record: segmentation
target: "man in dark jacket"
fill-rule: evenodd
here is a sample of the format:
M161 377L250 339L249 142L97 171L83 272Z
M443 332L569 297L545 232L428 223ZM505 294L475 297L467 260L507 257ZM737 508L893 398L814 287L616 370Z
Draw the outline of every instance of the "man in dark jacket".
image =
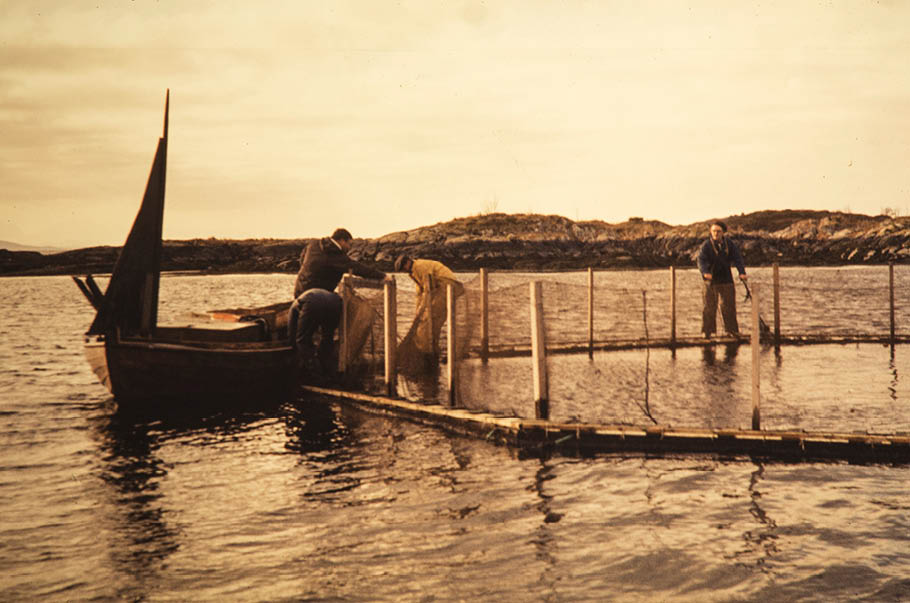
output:
M294 297L298 297L307 290L317 288L333 292L343 275L349 271L364 278L382 280L385 274L349 258L347 254L352 246L352 236L344 227L335 230L331 237L312 240L301 254L300 261L301 265L295 282Z
M710 338L716 330L716 315L719 296L724 326L728 335L738 336L739 332L736 311L735 287L730 266L736 266L741 280L746 281L747 277L741 252L734 242L726 237L727 226L724 222L716 221L710 225L710 236L701 247L698 257L697 263L705 284L702 330L706 338Z
M352 236L346 229L338 228L330 237L311 241L301 256L301 266L296 279L294 293L295 297L288 314L288 334L297 350L298 368L304 373L311 371L315 354L323 374L332 373L333 367L334 335L340 321L342 310L342 301L340 296L334 292L343 275L349 271L359 276L370 279L383 279L386 274L350 259L347 254L352 245ZM321 337L317 354L312 338L318 332Z

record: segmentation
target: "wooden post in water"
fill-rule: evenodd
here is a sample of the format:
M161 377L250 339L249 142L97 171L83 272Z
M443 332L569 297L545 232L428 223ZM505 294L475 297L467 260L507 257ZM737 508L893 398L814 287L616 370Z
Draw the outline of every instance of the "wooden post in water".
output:
M759 305L759 285L753 284L751 288L752 297L751 322L752 376L752 430L760 430L760 328Z
M387 396L393 396L397 395L396 387L397 383L397 288L394 276L388 274L384 282L384 353L385 359L384 372Z
M895 343L896 324L895 323L895 298L894 275L894 263L889 261L889 278L890 300L890 342L893 347Z
M588 352L589 358L593 358L594 338L594 275L593 268L589 267L588 270Z
M549 419L548 386L546 360L542 290L542 282L533 280L530 284L530 303L533 377L533 390L535 402L535 413L537 419Z
M675 346L676 340L677 314L676 281L676 277L675 266L670 266L670 342L671 348Z
M775 346L780 347L780 287L779 264L775 262L772 266L773 268L773 293L774 315L774 340Z
M456 315L455 292L453 283L447 283L446 288L447 320L447 367L448 397L450 406L455 406L457 401L457 382L458 366L456 332Z
M348 339L347 335L349 318L350 320L349 307L350 285L350 273L343 276L339 287L342 300L342 313L338 331L339 342L338 369L340 373L345 373L348 365Z
M485 363L489 355L489 332L488 309L488 278L486 268L480 268L480 289L481 323L481 358Z

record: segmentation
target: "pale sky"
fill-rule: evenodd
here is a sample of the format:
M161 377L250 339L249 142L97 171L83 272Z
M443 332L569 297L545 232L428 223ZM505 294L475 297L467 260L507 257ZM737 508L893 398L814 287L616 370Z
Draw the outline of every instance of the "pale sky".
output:
M122 245L139 205L162 124L165 89L171 89L170 141L164 235L167 239L325 236L341 225L358 237L372 237L484 212L559 214L575 220L623 221L633 215L678 224L766 209L822 209L877 214L887 207L910 212L910 2L813 1L749 2L728 1L496 0L201 1L183 0L0 0L0 239L40 246Z

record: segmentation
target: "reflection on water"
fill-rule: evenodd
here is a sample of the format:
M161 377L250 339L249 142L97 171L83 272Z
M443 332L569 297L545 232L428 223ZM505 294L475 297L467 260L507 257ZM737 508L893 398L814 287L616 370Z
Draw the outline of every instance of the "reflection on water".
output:
M152 585L166 558L179 548L179 532L174 526L168 526L159 483L167 474L167 465L155 454L158 444L148 423L134 421L124 413L116 412L106 420L99 420L97 426L103 467L99 477L112 488L110 504L104 506L113 517L106 518L114 524L107 530L112 536L109 551L114 573L128 577L128 584L118 588L118 596L133 597Z
M343 453L351 442L351 430L339 419L334 407L327 399L323 404L308 404L305 408L295 404L284 404L281 409L287 437L286 449L292 452L312 457L320 454L331 455L338 455ZM334 456L330 458L341 459L345 456Z
M717 350L715 346L707 346L702 349L703 363L702 367L704 383L707 388L716 389L721 395L734 393L734 385L739 379L736 362L740 346L739 344L724 344L723 349L723 355L719 362L717 356Z
M705 420L708 425L715 426L735 426L738 422L731 408L730 401L736 396L737 384L743 377L739 374L737 361L740 345L735 343L716 346L707 346L702 349L702 370L706 405L705 410ZM722 357L718 360L717 347L722 347Z
M551 507L552 495L546 493L546 482L555 478L552 466L545 460L540 460L540 466L534 476L534 484L530 487L540 500L536 507L540 514L541 518L531 541L536 549L536 558L541 564L540 577L538 581L542 590L554 597L557 591L556 586L559 579L559 573L556 568L559 563L559 544L551 529L551 524L557 523L562 518L561 514L553 511Z
M738 343L728 343L720 345L724 351L722 362L724 366L728 367L733 366L741 345ZM706 380L711 380L710 371L707 370L707 367L713 367L717 365L717 346L713 345L702 347L702 354L706 368Z
M360 463L354 453L351 429L339 416L333 403L315 400L305 406L296 403L235 405L227 408L214 405L162 410L118 410L95 420L94 431L98 442L100 465L97 475L108 488L99 507L99 517L109 538L107 549L118 598L139 599L153 591L190 544L187 525L181 519L187 512L180 507L191 502L193 513L219 521L227 509L219 505L217 491L206 485L218 472L198 476L189 487L200 492L189 492L188 500L183 500L174 484L182 480L181 473L201 461L198 453L210 448L214 452L225 443L233 442L253 454L268 455L291 453L311 470L311 479L301 495L324 503L337 494L361 486ZM250 475L243 470L246 463L240 457L225 468L229 472L227 488L232 489L249 480L243 490L255 485L262 475ZM284 438L277 439L270 426L283 424ZM279 441L283 444L283 452L274 448ZM253 446L242 446L243 439Z
M764 474L765 468L760 462L756 462L757 468L751 475L748 488L751 501L749 511L759 524L758 528L744 533L744 539L753 556L757 556L756 564L761 571L766 573L770 571L768 563L778 551L776 544L777 536L776 531L777 525L775 521L769 517L763 508L761 502L762 494L758 486Z
M287 404L282 407L282 417L287 437L285 449L300 456L299 463L305 464L312 472L312 481L302 493L302 497L319 500L357 488L362 483L358 474L361 468L359 460L353 451L356 443L351 429L340 417L334 404L328 399L314 400L307 405Z

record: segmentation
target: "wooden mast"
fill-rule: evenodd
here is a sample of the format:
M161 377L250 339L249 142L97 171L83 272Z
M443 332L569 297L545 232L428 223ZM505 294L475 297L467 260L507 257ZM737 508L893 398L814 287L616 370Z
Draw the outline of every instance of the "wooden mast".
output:
M102 300L98 300L100 308L87 334L103 334L118 330L122 333L152 335L156 327L162 246L162 232L165 191L169 103L169 89L166 96L163 135L159 140L142 203L131 230L114 266L109 284Z

